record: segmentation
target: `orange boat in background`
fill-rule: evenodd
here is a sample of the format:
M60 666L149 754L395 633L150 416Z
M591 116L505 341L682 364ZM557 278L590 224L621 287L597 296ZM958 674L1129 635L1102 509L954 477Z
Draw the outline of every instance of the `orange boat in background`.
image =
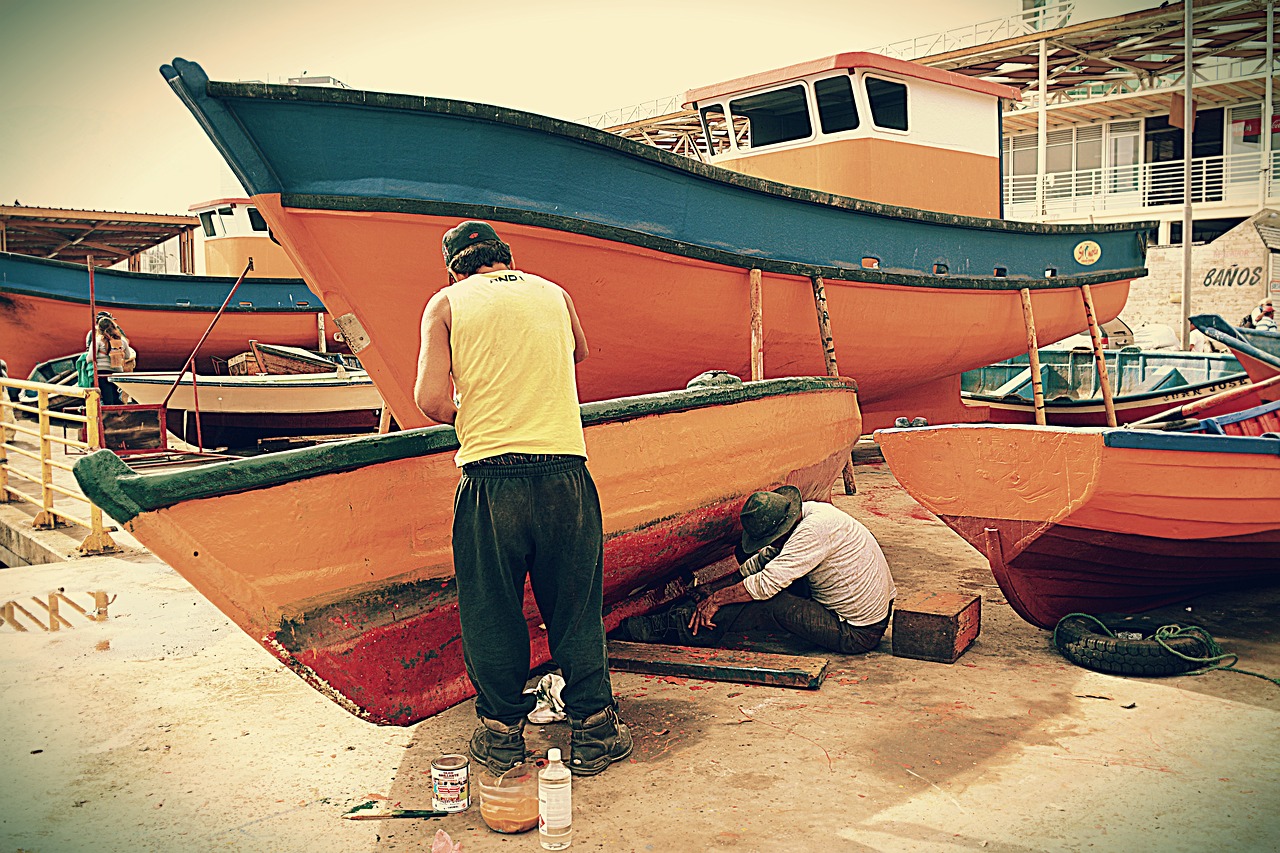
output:
M1238 583L1280 580L1280 402L1195 422L1196 433L1135 429L1068 428L1001 425L954 425L877 431L875 437L895 477L912 496L985 555L1010 606L1029 623L1048 629L1069 613L1135 613ZM1236 390L1225 392L1236 400L1254 399Z
M198 359L199 370L211 372L216 359L228 359L243 351L247 340L256 339L313 349L346 351L338 330L318 297L300 277L281 247L270 240L264 219L247 199L220 199L192 206L203 227L206 275L145 273L102 267L94 270L97 309L112 312L138 354L140 370L174 370L183 368L194 344L209 330ZM0 358L7 359L11 376L26 378L38 364L82 351L93 320L89 305L89 274L86 266L0 251ZM227 297L250 257L255 262L215 327L210 330L210 321Z
M517 267L554 279L571 293L594 353L578 372L580 400L598 400L677 387L707 367L751 376L752 279L761 276L764 376L824 374L826 370L815 318L814 279L822 279L840 372L856 379L867 426L884 426L901 414L945 421L973 418L959 400L959 374L1027 350L1020 290L1030 291L1038 338L1047 344L1087 328L1080 286L1091 285L1099 322L1116 317L1126 301L1130 279L1144 275L1145 240L1153 224L1043 225L988 218L999 212L999 99L1018 97L1011 88L872 54L850 53L690 92L711 145L700 162L576 124L484 104L340 89L212 82L197 64L178 59L160 71L235 171L282 246L322 298L402 426L425 425L412 394L422 307L447 281L438 249L443 232L465 218L490 220L513 247Z

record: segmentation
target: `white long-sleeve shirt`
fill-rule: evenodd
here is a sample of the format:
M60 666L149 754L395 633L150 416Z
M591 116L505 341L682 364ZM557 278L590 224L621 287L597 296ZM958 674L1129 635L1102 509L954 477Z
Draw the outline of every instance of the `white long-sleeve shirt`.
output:
M896 596L896 588L881 548L865 526L831 504L807 501L802 503L802 517L781 550L769 545L747 560L740 568L745 589L756 600L767 600L802 576L808 576L812 598L852 625L865 626L879 622L887 616L890 603Z

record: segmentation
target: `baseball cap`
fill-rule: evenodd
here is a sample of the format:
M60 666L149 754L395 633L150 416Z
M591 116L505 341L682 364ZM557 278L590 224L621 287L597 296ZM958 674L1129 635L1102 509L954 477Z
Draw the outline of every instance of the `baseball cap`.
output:
M488 241L500 241L499 237L493 228L485 222L475 221L464 221L445 233L442 242L442 248L446 266L464 249L476 243Z

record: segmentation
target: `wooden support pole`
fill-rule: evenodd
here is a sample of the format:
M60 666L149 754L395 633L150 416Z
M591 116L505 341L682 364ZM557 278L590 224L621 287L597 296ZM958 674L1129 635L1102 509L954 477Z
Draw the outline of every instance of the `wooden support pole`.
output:
M1046 418L1037 338L1029 289L1024 288L1020 290L1031 376L1036 424L1041 425L1046 425Z
M1096 315L1089 285L1085 284L1081 288L1081 292L1092 343L1095 365L1097 372L1106 415L1107 425L1113 427L1117 426L1117 420L1112 390L1105 358L1101 342L1101 332L1096 319Z
M825 293L825 285L821 276L813 276L811 279L827 375L834 377L839 376ZM856 493L852 460L852 453L845 461L842 471L842 477L846 495L851 495Z
M750 381L761 381L764 377L763 321L762 314L762 271L754 267L750 272L751 345Z

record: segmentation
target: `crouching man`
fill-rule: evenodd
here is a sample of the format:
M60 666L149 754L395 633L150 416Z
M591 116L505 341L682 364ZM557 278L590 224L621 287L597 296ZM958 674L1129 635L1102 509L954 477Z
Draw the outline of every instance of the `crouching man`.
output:
M799 490L791 485L749 496L741 512L742 550L751 555L740 567L740 574L717 582L695 603L678 604L663 614L632 618L624 627L634 640L655 639L672 630L681 642L700 645L716 644L728 633L762 631L790 633L829 650L845 654L861 654L876 648L888 626L896 588L881 548L865 526L829 503L802 501ZM807 596L792 591L807 586Z

